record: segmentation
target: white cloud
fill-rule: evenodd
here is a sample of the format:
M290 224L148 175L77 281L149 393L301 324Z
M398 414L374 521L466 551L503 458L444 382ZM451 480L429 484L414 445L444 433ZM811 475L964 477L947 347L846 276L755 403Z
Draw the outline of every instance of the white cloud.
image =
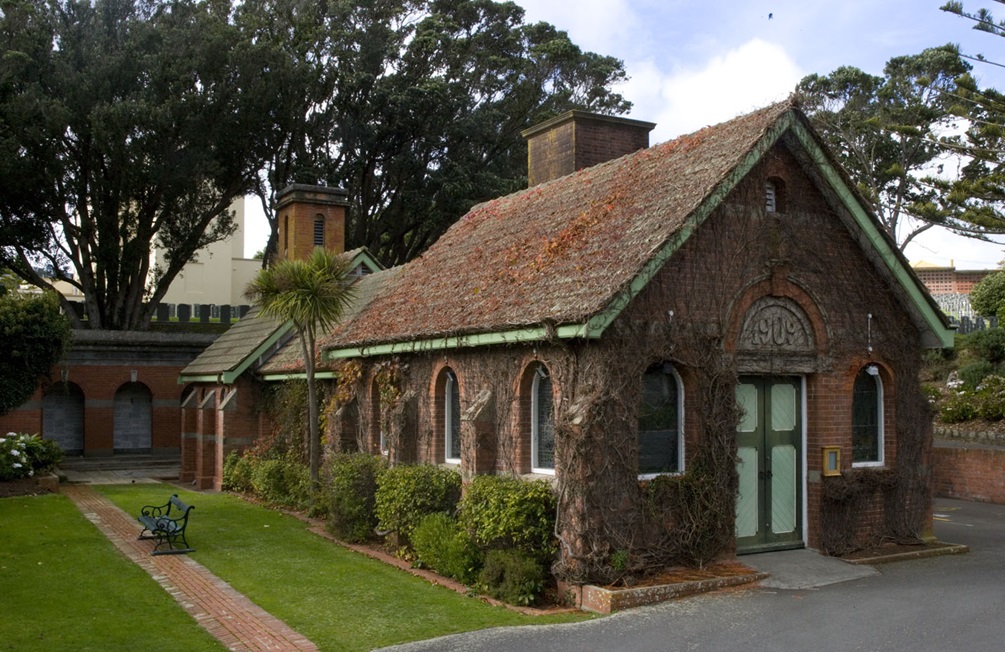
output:
M804 74L782 47L760 39L753 39L733 49L709 59L700 67L679 69L669 73L658 69L652 61L632 64L633 76L623 89L624 95L635 103L632 114L635 118L658 122L652 138L653 142L660 142L711 124L715 124L787 97Z
M632 42L633 35L638 33L640 21L632 0L578 0L573 4L551 0L517 0L517 4L525 9L525 22L547 22L568 33L572 42L584 50L607 55L623 49L625 44Z

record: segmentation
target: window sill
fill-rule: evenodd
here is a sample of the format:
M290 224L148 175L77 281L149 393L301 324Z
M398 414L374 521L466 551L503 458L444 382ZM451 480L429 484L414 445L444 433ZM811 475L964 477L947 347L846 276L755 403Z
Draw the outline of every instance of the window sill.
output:
M640 481L647 481L652 480L658 477L665 476L679 476L683 474L683 471L675 471L673 472L667 472L649 473L639 474L636 478Z
M519 475L520 478L525 481L545 481L551 484L557 484L557 478L554 472L548 473L542 473L538 471L535 471L530 473Z

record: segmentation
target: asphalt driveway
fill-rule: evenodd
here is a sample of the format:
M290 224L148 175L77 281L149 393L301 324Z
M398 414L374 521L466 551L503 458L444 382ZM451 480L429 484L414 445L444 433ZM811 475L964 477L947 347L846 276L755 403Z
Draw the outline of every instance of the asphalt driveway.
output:
M997 651L1005 649L1005 506L940 499L936 502L936 536L942 540L969 545L971 553L877 565L875 574L812 588L789 589L767 586L700 596L638 609L579 624L485 630L396 647L395 650L562 652L590 650L732 650L897 651Z

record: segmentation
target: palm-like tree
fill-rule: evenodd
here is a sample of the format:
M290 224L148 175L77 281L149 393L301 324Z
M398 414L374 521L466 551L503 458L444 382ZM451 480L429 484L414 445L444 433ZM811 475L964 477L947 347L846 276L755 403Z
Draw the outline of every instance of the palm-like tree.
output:
M319 410L315 374L317 337L340 319L353 297L350 261L348 257L317 247L306 260L283 260L268 268L262 269L246 289L245 296L261 309L261 314L292 322L301 342L308 390L310 475L312 488L316 493L319 486L320 446Z

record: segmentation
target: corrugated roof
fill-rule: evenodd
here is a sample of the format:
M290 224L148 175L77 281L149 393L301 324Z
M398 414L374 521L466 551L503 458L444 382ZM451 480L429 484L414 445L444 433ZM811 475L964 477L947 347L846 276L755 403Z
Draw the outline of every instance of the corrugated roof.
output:
M417 259L404 266L382 293L354 318L344 320L326 341L328 347L341 348L501 331L548 323L556 325L581 323L603 310L640 272L645 264L680 230L688 217L791 106L786 101L741 117L475 207Z

